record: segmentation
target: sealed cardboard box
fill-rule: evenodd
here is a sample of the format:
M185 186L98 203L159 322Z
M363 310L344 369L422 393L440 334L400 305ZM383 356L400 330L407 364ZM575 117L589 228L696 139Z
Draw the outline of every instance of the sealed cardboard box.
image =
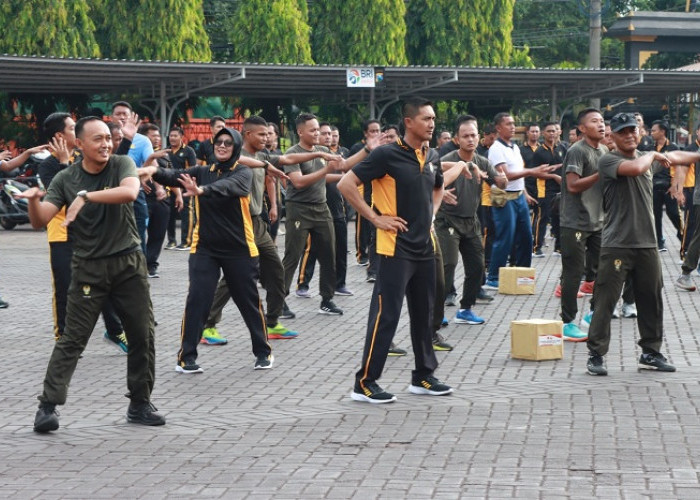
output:
M501 267L499 270L499 294L535 294L535 268L529 267Z
M563 322L559 320L541 319L531 319L527 320L517 320L511 322L511 357L520 359L533 360L540 360L561 359L563 355Z

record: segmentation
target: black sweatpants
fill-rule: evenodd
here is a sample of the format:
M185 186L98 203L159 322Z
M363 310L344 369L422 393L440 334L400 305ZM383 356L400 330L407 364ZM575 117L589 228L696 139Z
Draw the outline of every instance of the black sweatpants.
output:
M677 202L668 192L667 188L655 186L653 190L653 210L658 247L661 248L664 244L664 239L662 227L663 208L666 207L666 214L673 225L677 232L677 237L682 241L681 228L681 221Z
M149 271L153 271L157 270L159 264L158 259L162 250L170 217L170 208L168 198L158 202L157 199L148 197L147 201L149 217L149 224L147 230L147 267Z
M563 323L570 323L574 321L578 312L577 294L579 289L581 276L585 271L586 281L596 281L595 287L599 286L596 277L599 273L598 266L601 244L601 231L589 232L576 229L561 227L561 252L562 263L561 286L561 315ZM594 297L597 302L597 296L594 290L594 295L589 303L592 311L594 307Z
M691 241L695 233L696 223L696 215L693 203L694 189L693 187L687 188L683 188L685 202L683 220L683 237L681 242L680 253L681 259L685 259Z
M609 349L611 334L610 324L613 311L619 299L623 285L627 277L631 276L638 313L637 323L640 336L638 343L644 353L659 353L663 339L663 299L662 295L663 279L658 250L654 248L633 249L613 248L601 248L598 275L595 286L596 308L588 333L588 350L602 356L606 355Z
M400 318L403 300L406 297L410 320L410 332L415 360L415 369L412 373L414 379L420 379L433 373L438 364L432 345L432 325L435 294L435 273L436 265L434 259L418 261L380 255L377 279L374 286L369 312L368 323L361 367L356 374L356 381L363 389L365 383L378 380L381 376L391 344Z
M346 286L347 264L347 223L343 217L342 219L333 219L333 223L335 236L335 258L336 280L336 289ZM297 285L298 288L309 289L309 284L313 277L318 251L310 236L309 237L300 264Z
M72 257L72 276L68 294L65 332L55 344L46 372L43 393L38 399L42 402L63 405L66 400L68 388L80 356L87 344L101 310L108 299L112 302L119 316L123 318L124 330L129 345L127 363L127 383L130 399L135 403L149 402L155 378L154 320L146 271L145 258L140 250L123 255L88 260Z
M222 269L231 296L238 308L251 336L253 354L257 357L270 355L271 349L268 340L264 313L257 288L258 270L258 257L214 257L200 252L189 255L189 287L181 329L181 347L178 353L178 364L193 364L197 358L197 347L201 339L203 327L211 308L217 284Z

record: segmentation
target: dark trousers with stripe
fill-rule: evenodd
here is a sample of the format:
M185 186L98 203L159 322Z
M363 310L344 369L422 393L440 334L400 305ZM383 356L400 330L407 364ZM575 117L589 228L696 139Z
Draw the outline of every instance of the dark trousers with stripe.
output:
M552 234L556 237L555 245L555 249L559 249L559 233L558 214L555 219L552 209L552 202L558 193L547 193L544 198L537 198L538 205L534 209L534 215L532 227L534 246L534 250L542 249L545 244L545 240L547 225L550 222L552 226Z
M268 226L261 216L252 216L253 227L255 242L259 252L260 281L266 292L267 309L266 320L267 324L273 327L277 324L279 316L282 312L284 301L284 270L275 244L268 231ZM206 328L215 327L221 320L223 309L231 297L225 278L219 281L214 298L213 304L205 324Z
M493 243L495 236L495 227L492 215L492 206L481 205L479 211L479 218L482 231L482 243L484 250L485 267L487 268L490 262Z
M680 255L681 259L684 259L688 250L691 241L695 232L696 223L695 222L696 216L693 203L694 187L689 187L683 188L685 202L684 209L683 237L681 242Z
M170 217L170 213L169 200L167 199L160 201L154 198L147 198L149 218L149 224L147 230L147 267L149 271L156 271L159 265L158 259L162 250Z
M335 234L335 258L336 280L336 289L346 286L347 264L347 223L343 217L342 219L333 219L334 230ZM297 287L308 289L310 281L313 277L318 251L317 246L309 235L305 250L300 263Z
M44 403L65 404L68 388L80 356L87 344L101 311L108 299L112 302L119 316L123 318L124 330L129 345L127 363L127 385L132 403L149 402L155 378L154 322L144 256L139 250L123 255L88 260L73 257L71 265L71 282L68 292L65 332L55 344L46 372L43 394L38 399Z
M700 259L700 205L691 205L692 211L694 212L693 223L691 230L693 233L693 238L689 241L682 268L683 273L690 274L693 270L698 268L698 264Z
M176 242L176 222L179 218L179 214L175 205L176 194L170 193L169 198L170 213L168 222L167 231L168 242Z
M638 343L644 353L659 353L663 339L663 299L662 294L663 280L658 250L654 248L631 249L615 248L601 248L598 275L595 287L596 309L588 333L588 350L603 356L608 353L611 336L610 326L612 314L626 279L631 276L638 313L637 323L640 336Z
M578 312L578 304L577 297L581 276L585 270L586 281L595 281L598 274L598 263L600 254L602 231L590 232L569 228L561 228L562 273L561 278L561 316L564 323L574 322ZM594 309L595 291L590 303L591 310ZM596 281L595 287L599 286Z
M666 214L673 225L677 232L677 237L682 241L681 232L682 232L681 221L677 201L668 193L668 189L664 186L660 187L655 186L653 190L653 210L658 248L664 247L664 240L662 225L663 208L665 207Z
M414 379L420 379L433 373L438 364L432 345L432 326L435 295L435 276L436 264L434 259L424 260L411 260L380 255L378 273L370 305L367 331L362 360L362 365L356 374L356 382L363 388L365 383L378 380L381 376L400 317L404 296L406 298L410 319L410 332L415 360L415 369L412 373Z
M258 257L216 257L199 252L189 255L189 288L181 330L181 347L178 353L178 361L181 365L194 363L197 357L197 347L201 339L203 327L211 308L219 276L222 270L231 296L238 308L251 336L253 353L257 357L270 355L271 348L267 340L267 332L264 314L257 287L258 271Z
M183 200L183 208L180 212L181 230L181 236L180 243L181 245L190 246L192 242L192 230L194 227L194 220L195 216L194 211L194 205L190 201L190 197L185 197Z
M65 330L68 293L71 277L72 243L67 242L50 242L50 261L53 283L54 336L57 341ZM102 309L102 313L106 329L109 334L113 336L119 335L124 331L120 320L114 309L108 300Z

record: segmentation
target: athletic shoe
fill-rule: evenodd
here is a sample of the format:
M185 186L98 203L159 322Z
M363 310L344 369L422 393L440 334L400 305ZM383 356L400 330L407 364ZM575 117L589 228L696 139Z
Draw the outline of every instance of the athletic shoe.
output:
M224 345L228 343L227 339L220 335L220 334L215 326L210 328L205 328L202 333L202 337L200 341L201 344L210 345Z
M448 326L449 324L449 319L448 321L447 317L443 317L441 323L440 327L443 328Z
M9 303L5 301L1 298L0 299L0 309L4 309L9 307Z
M369 265L369 261L368 257L363 257L358 260L358 265L364 267L368 266Z
M676 370L675 366L667 362L666 358L661 353L648 353L646 354L642 354L638 362L638 369L640 370L644 369L649 370L653 370L665 372L675 372Z
M375 382L366 382L360 386L360 384L356 382L353 390L350 395L353 400L375 404L384 404L396 401L396 397L392 394L385 391Z
M198 365L195 362L181 361L176 366L176 372L186 374L192 374L203 373L203 369Z
M442 335L436 332L435 332L432 339L433 351L453 351L453 346L447 343Z
M563 337L565 341L580 342L587 341L588 335L582 331L575 323L566 323L563 327Z
M309 289L307 288L298 288L295 293L297 297L304 298L311 298L311 293Z
M407 351L403 349L399 348L392 342L388 351L388 356L398 357L405 356L407 355Z
M555 288L555 292L554 293L555 297L560 298L561 298L562 294L561 284L557 284ZM584 295L580 290L578 291L577 292L577 298L581 298L585 296Z
M593 313L593 311L590 311L584 315L581 321L582 325L586 327L587 328L589 328L592 321Z
M438 396L445 395L452 393L453 389L449 386L440 382L438 379L431 375L429 375L421 379L414 379L408 389L408 391L414 394Z
M457 294L455 293L450 293L446 295L445 302L445 306L450 306L450 307L458 305L457 304Z
M561 257L561 250L559 249L555 249L552 254L553 257Z
M352 296L355 294L354 293L344 286L340 287L335 290L335 295L344 296Z
M319 310L319 313L327 315L334 315L338 316L343 314L343 310L336 306L332 300L322 300Z
M273 365L274 361L274 356L271 354L267 356L261 356L257 357L254 366L254 370L264 370L271 369Z
M477 303L488 304L494 301L494 297L493 296L486 293L483 288L480 288L480 289L477 295L476 301Z
M595 281L584 281L581 285L579 291L585 295L591 295L593 294L594 286Z
M283 305L283 310L281 314L279 315L279 319L293 319L297 316L296 315L293 311L290 310L285 301Z
M165 424L166 422L165 418L161 415L157 413L157 409L149 402L137 404L131 403L128 408L127 415L127 421L130 423L134 423L149 426L160 426Z
M155 268L151 270L148 270L148 278L159 278L160 276Z
M459 309L455 317L455 323L460 324L480 325L485 323L485 320L472 312L471 309Z
M532 257L537 258L543 258L546 256L540 247L533 252Z
M660 253L662 252L666 252L669 250L664 246L666 245L661 245L663 246L659 246L658 250Z
M33 430L38 433L45 433L59 429L59 421L58 417L59 415L55 408L55 404L47 403L41 403L36 413Z
M106 330L103 336L104 341L118 348L121 353L128 354L128 343L124 331L117 335L111 335Z
M268 339L290 339L298 337L298 332L293 331L289 330L280 323L279 322L273 327L267 327Z
M376 274L372 273L368 273L366 277L366 282L371 283L377 282L376 281Z
M190 250L190 246L185 244L182 244L175 247L174 250L181 251L188 251Z
M637 316L637 309L635 303L627 303L623 302L622 307L622 317L627 318L636 318Z
M689 274L681 274L675 282L675 286L680 289L686 291L693 292L697 289L693 281L693 280Z
M607 376L608 373L604 357L597 354L590 353L587 364L587 374L594 376Z
M498 280L487 280L484 285L483 288L486 290L493 290L497 291L499 289L499 285Z
M177 247L177 243L174 241L170 241L165 245L164 249L167 250L172 250L176 248Z

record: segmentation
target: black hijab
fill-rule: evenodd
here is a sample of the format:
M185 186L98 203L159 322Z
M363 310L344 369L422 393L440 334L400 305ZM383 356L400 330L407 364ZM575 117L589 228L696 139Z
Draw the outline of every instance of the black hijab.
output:
M233 151L231 157L223 162L217 161L215 168L219 170L230 170L237 162L240 156L243 142L240 133L234 129L224 127L216 134L213 141L215 143L223 135L229 135L233 140Z

